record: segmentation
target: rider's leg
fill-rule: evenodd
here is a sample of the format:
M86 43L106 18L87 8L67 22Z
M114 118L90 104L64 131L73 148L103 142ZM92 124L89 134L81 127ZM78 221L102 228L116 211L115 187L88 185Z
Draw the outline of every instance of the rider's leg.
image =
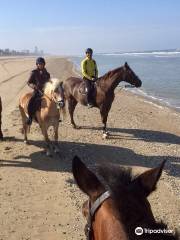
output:
M38 92L36 91L34 91L32 96L30 100L29 101L27 111L28 109L28 118L26 123L29 125L31 125L33 117L34 113L35 115L36 109L36 100L38 96Z
M93 106L91 96L91 80L85 79L85 81L87 92L87 104L88 108L94 107Z

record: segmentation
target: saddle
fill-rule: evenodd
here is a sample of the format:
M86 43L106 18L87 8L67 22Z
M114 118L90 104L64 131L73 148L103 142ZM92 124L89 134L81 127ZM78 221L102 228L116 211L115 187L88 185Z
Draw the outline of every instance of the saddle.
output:
M79 87L79 92L80 94L85 95L87 94L85 81L82 81L82 82ZM91 87L90 91L91 91L93 96L96 94L94 94L96 91L96 83L92 81L91 82Z

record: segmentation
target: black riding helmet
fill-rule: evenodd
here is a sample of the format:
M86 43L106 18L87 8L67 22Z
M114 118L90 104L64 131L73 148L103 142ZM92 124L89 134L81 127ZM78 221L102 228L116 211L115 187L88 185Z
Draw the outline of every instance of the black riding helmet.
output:
M45 66L45 59L41 57L38 57L36 60L36 65L39 64L44 64Z
M90 48L87 48L85 52L88 53L92 54L93 52L94 51Z

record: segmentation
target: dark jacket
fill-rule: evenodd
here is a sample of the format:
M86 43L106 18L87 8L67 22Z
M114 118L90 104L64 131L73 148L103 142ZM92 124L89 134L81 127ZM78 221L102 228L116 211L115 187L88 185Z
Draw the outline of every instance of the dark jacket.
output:
M42 91L44 87L45 84L49 81L50 77L50 75L45 68L42 70L36 69L32 71L32 72L28 81L28 85L31 84L32 84L36 85L37 89Z

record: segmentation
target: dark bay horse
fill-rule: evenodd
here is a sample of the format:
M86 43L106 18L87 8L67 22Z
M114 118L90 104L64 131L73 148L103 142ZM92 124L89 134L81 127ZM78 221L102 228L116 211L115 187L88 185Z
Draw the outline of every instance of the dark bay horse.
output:
M100 109L100 112L103 125L103 136L106 137L108 133L106 127L107 120L108 114L111 108L112 103L114 99L114 91L115 89L121 81L124 81L136 87L141 87L142 83L140 79L138 77L132 70L126 62L123 66L108 72L97 80L95 86L94 106ZM66 100L68 101L68 107L72 126L77 129L77 127L74 121L73 114L77 103L82 103L80 104L85 105L87 104L86 100L86 96L85 94L83 95L81 90L83 86L84 82L81 78L73 77L69 77L71 78L66 79L64 83L64 88Z
M95 174L85 166L85 165L78 157L74 157L72 165L72 169L74 177L79 187L90 199L83 204L83 214L87 220L87 224L85 228L85 232L88 240L168 240L178 240L178 234L173 235L172 230L168 230L166 224L156 222L152 212L150 204L147 199L147 198L155 189L163 169L165 161L160 164L160 166L146 171L138 176L133 176L130 169L127 169L112 165L100 166L96 169L97 173ZM155 231L150 233L146 232L146 229ZM158 229L161 233L156 233Z
M4 140L3 139L3 136L1 127L2 121L2 105L1 96L0 99L0 141Z

